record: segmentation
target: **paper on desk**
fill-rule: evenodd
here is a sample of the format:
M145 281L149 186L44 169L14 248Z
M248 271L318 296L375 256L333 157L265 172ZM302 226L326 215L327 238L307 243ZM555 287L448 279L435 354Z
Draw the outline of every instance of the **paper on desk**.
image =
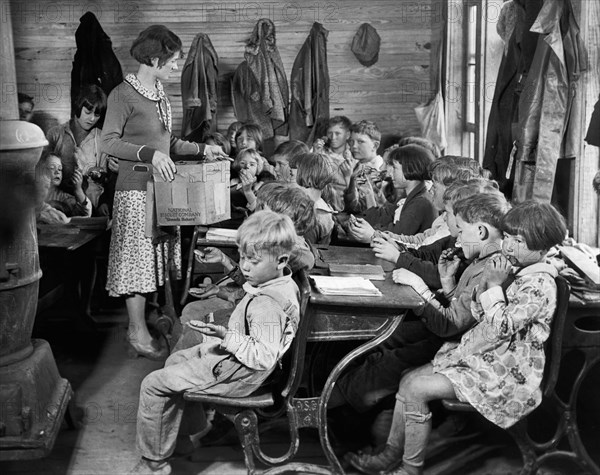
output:
M311 276L317 290L324 295L368 296L381 296L381 293L369 280L362 277L348 277L326 276Z
M235 243L236 238L237 234L237 229L217 228L210 228L207 232L205 238L208 241L222 241Z

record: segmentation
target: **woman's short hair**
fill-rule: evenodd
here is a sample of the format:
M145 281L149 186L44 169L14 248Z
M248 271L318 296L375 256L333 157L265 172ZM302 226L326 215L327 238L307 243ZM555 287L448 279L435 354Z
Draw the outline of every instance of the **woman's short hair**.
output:
M203 139L205 143L211 140L217 145L221 147L226 155L229 155L231 151L231 146L228 140L220 132L215 132L208 135Z
M429 150L433 155L435 159L439 159L441 155L439 147L434 143L428 139L422 137L414 136L409 136L401 139L398 143L399 146L410 145L408 144L418 145L423 147Z
M246 219L239 228L237 233L236 240L240 253L251 256L258 254L266 253L276 258L284 254L290 255L295 245L296 233L293 223L289 216L272 211L266 210L256 212Z
M280 182L267 182L260 187L257 192L257 209L262 209L266 206L271 210L289 216L292 220L298 236L303 236L307 231L315 226L316 222L314 207L314 202L302 188L295 184Z
M89 110L93 110L96 116L102 116L106 110L107 104L107 98L105 92L98 86L93 84L83 85L74 101L73 108L74 115L79 118L81 116L81 112L84 107Z
M321 154L315 153L306 153L299 156L297 160L297 170L296 181L298 185L307 188L313 188L319 190L324 190L333 180L333 171L327 158Z
M404 177L408 180L426 180L430 178L429 168L434 160L433 154L428 150L418 145L411 144L396 148L391 151L387 158L387 162L390 166L395 162L401 164Z
M516 204L503 218L501 222L501 230L511 235L520 235L525 239L527 246L530 250L547 250L556 245L561 243L567 236L567 226L564 218L555 207L548 203L542 203L531 200Z
M381 133L376 123L372 121L363 120L355 123L351 126L350 131L354 133L363 134L368 136L374 141L381 142Z
M253 148L245 148L240 150L239 150L231 166L232 170L238 173L241 169L241 161L246 158L250 158L256 161L258 166L257 169L257 175L263 171L265 163L265 159Z
M158 58L158 66L161 67L176 53L182 51L182 43L179 37L163 25L152 25L142 31L133 43L130 49L130 53L133 58L140 63L148 66L152 66L152 58Z
M239 136L244 132L251 138L255 141L257 150L262 151L263 135L260 127L256 124L252 123L248 123L241 126L236 132L235 137L236 143Z
M461 217L465 222L472 224L480 222L485 223L499 230L501 221L505 214L510 208L509 204L501 193L491 193L487 194L477 194L458 201L453 206L454 215Z

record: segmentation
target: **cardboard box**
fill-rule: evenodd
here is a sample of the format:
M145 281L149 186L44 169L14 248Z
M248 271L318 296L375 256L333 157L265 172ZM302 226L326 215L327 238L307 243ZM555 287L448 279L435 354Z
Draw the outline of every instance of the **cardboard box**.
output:
M172 182L165 182L155 169L154 174L157 225L207 225L227 220L231 218L229 185L230 179L230 163L226 161L218 161L216 162L176 162L177 172Z

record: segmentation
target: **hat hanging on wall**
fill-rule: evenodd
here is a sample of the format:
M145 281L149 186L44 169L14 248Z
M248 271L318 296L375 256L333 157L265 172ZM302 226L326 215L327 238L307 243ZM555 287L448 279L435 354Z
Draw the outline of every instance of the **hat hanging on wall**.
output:
M379 35L374 27L367 23L363 23L359 28L352 41L351 50L361 64L368 67L373 65L378 61L378 57L381 40Z

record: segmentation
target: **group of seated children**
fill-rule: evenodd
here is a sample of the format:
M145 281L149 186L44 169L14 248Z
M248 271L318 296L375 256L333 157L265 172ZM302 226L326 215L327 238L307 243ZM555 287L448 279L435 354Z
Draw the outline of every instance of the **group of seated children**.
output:
M109 176L114 176L118 171L118 160L108 156L100 150L100 140L101 130L97 125L106 109L106 96L100 87L93 85L83 86L75 100L73 106L74 117L66 123L51 128L47 133L48 146L44 150L37 166L36 175L40 183L37 214L38 222L51 224L67 222L69 217L76 216L109 215L112 204L112 190Z
M225 134L213 133L205 138L234 158L230 188L233 215L237 212L241 223L237 232L239 263L215 247L195 250L198 263L221 263L230 278L221 285L203 284L189 291L197 299L187 305L173 336L175 344L164 368L151 373L142 382L137 422L137 445L142 458L132 473L171 473L168 459L182 441L194 446L208 424L201 406L184 404L183 393L188 390L213 395L247 396L263 383L290 345L299 321L299 293L291 273L315 266L316 244L326 244L341 236L357 245L369 244L375 256L394 263L393 281L412 287L424 303L401 323L395 333L342 375L332 391L328 406L369 414L381 430L369 451L348 454L348 462L364 473L421 474L431 427L430 401L452 397L468 403L497 426L510 427L541 403L540 385L545 363L544 350L556 304L555 269L544 261L547 251L566 237L564 218L551 206L527 201L511 208L497 186L475 160L456 156L439 157L439 150L425 139L409 137L378 155L382 135L374 122L360 121L354 124L342 116L329 119L326 136L309 145L295 140L280 144L271 157L264 157L262 132L256 124L233 123ZM36 168L44 189L38 219L64 223L68 217L110 213L106 176L119 170L117 164L97 150L98 121L106 106L106 98L98 87L86 87L75 102L74 119L48 132L49 146Z

